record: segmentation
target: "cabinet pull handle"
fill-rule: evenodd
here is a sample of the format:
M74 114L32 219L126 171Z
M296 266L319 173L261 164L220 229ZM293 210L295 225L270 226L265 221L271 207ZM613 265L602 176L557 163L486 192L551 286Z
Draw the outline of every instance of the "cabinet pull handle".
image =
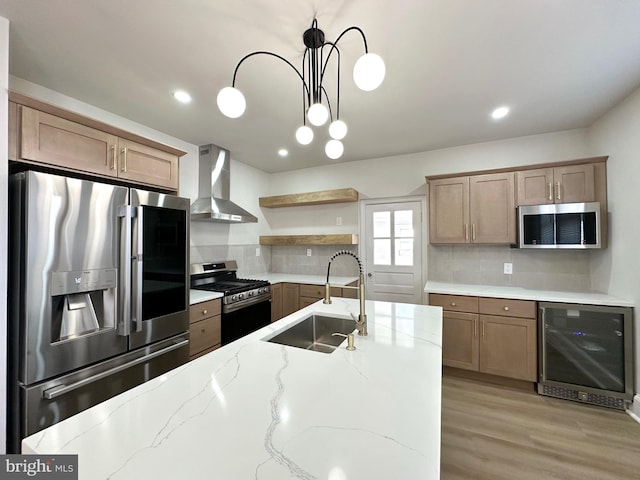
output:
M472 224L472 240L475 241L476 239L476 223Z
M560 181L557 181L556 184L556 199L559 200L561 199L561 186Z
M203 333L205 333L205 328L202 328L201 331Z
M469 225L465 223L464 227L464 231L465 241L468 241L469 239Z
M451 306L455 307L456 306L456 302L451 302Z
M111 170L115 170L116 168L116 149L115 145L113 145L110 147L112 155L112 160L110 168Z
M485 323L483 320L481 323L481 335L484 339L485 333Z
M121 152L123 156L123 165L121 170L122 172L126 172L127 170L127 148L125 147L123 148L122 148Z
M478 334L478 318L474 319L474 338L477 338Z
M548 185L549 190L548 199L549 201L553 201L553 182L549 182Z
M208 312L206 309L202 311L202 314L207 314Z
M504 309L504 311L509 311L509 307L507 306L505 306Z

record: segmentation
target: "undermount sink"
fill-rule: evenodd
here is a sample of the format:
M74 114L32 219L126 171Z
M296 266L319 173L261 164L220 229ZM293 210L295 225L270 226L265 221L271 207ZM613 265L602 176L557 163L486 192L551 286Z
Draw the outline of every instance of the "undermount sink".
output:
M324 353L332 353L342 342L346 340L344 336L332 335L334 333L339 333L345 335L352 333L356 328L356 322L351 319L339 318L316 314L312 314L297 323L278 333L273 337L263 339L266 341Z

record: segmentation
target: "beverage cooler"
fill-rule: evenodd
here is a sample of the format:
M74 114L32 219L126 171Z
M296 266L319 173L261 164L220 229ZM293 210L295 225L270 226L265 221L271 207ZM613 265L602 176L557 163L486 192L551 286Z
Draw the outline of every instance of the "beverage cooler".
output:
M540 302L539 307L539 375L538 392L542 394L619 409L624 409L633 396L633 369L632 332L633 308Z

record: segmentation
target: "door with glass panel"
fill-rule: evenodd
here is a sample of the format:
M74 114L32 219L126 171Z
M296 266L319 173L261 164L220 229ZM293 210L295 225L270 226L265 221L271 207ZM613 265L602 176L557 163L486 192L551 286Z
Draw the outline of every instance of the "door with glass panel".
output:
M420 200L388 203L367 203L364 208L365 216L364 222L367 299L421 304L424 285L422 279L422 205Z

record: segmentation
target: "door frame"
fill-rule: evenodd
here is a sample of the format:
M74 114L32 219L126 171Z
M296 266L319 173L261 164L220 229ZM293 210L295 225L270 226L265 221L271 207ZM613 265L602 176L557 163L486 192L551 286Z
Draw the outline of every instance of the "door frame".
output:
M427 227L428 219L426 195L415 195L411 196L374 198L362 199L359 202L359 239L358 251L363 265L367 265L366 250L367 252L366 243L369 239L366 236L366 207L370 205L391 204L395 203L420 202L421 208L421 227L422 241L420 246L422 259L422 264L420 269L421 281L421 285L426 285L427 271L427 252L426 245L428 241L428 232ZM423 288L421 298L423 304L428 304L428 295Z

